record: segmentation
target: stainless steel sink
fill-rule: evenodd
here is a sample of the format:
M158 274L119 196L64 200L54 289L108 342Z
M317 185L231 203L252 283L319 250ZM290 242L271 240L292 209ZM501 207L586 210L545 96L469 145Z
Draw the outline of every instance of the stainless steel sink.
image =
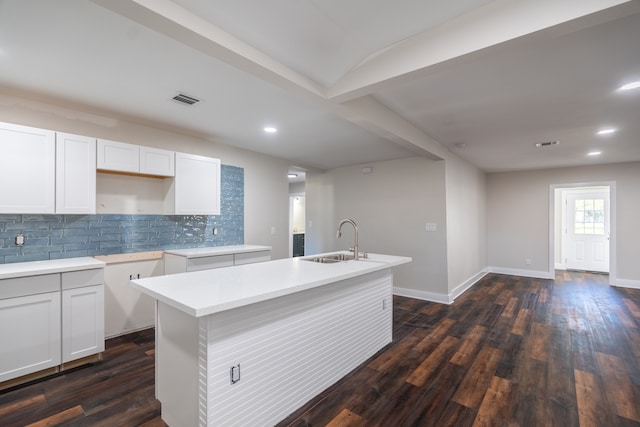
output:
M315 257L301 258L302 260L320 263L335 263L344 261L353 260L355 255L351 254L340 253L338 254L334 254Z

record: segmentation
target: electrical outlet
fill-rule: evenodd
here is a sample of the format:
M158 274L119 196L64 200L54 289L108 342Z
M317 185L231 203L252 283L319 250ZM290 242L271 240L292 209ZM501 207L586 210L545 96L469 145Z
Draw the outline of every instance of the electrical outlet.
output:
M532 264L532 260L530 258L526 258L525 260L525 264L527 265L531 265Z
M20 233L21 234L17 234L15 238L15 244L18 246L23 246L25 242L25 240L24 235Z
M237 383L241 379L240 374L240 363L236 365L231 367L230 370L230 383L233 384Z
M216 227L214 227L212 233L215 237L218 233L218 231Z
M276 235L276 228L277 227L273 226L271 228L271 235Z

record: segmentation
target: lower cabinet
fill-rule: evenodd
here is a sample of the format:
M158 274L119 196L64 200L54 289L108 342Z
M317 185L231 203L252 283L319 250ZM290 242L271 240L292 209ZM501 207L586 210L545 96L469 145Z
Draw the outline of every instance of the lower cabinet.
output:
M211 255L192 257L165 252L165 274L172 274L212 269L267 261L271 260L271 248L263 250L259 250L248 252L228 253L216 255Z
M104 286L96 285L62 291L62 364L104 351Z
M9 386L64 369L63 364L99 354L104 351L104 299L103 268L48 274L37 274L0 280L0 390ZM10 380L15 380L9 383L1 384Z
M1 345L0 356L0 382L57 366L61 363L61 329L60 316L61 310L60 291L31 295L4 299L0 299L0 341Z

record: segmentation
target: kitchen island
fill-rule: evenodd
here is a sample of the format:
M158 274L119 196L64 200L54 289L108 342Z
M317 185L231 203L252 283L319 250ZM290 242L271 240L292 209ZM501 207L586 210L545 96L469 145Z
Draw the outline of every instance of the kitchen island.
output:
M369 258L331 263L319 263L300 258L280 260L136 280L131 282L134 287L156 299L157 309L156 332L156 395L162 405L162 419L171 426L222 425L274 425L362 363L392 340L392 268L412 260L406 257L371 254Z

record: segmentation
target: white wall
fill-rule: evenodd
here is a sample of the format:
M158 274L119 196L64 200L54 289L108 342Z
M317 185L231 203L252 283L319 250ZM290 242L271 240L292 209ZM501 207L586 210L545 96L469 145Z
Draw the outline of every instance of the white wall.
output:
M618 263L611 269L615 269L618 283L627 286L640 287L640 264L637 259L640 230L637 219L640 208L640 162L570 168L488 174L487 180L488 234L488 264L494 268L521 270L528 270L544 274L548 272L549 262L549 202L551 185L584 184L616 182L617 215L616 219L617 227L615 251ZM531 258L531 265L525 265L525 258Z
M90 112L84 109L66 107L53 100L34 100L0 92L0 121L95 137L219 158L225 164L244 168L245 190L245 243L273 246L272 259L288 257L288 248L289 188L287 176L289 163L285 160L264 155L182 133L127 121L104 112ZM104 193L123 183L112 177L107 182L103 179L98 189ZM153 182L144 182L136 177L133 186L153 187L157 184ZM271 234L272 227L276 227L276 235Z
M306 193L307 219L306 238L307 254L347 249L353 242L353 232L350 226L344 225L342 239L336 239L336 227L342 218L352 218L358 223L360 251L374 252L413 257L413 262L394 269L394 286L427 295L436 294L440 296L448 294L446 234L445 189L445 165L443 161L433 161L417 157L335 169L323 174L307 173ZM435 232L425 232L425 223L437 223L439 229ZM363 166L372 166L372 174L362 174Z
M455 296L478 279L487 265L486 250L486 174L458 157L451 152L446 158L446 198L447 234L448 291Z

